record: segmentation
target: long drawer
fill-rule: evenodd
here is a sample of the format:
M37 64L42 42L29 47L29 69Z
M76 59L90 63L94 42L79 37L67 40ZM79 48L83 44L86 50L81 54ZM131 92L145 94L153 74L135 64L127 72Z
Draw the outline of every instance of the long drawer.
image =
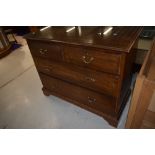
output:
M85 89L76 85L71 84L63 81L46 75L39 72L41 80L45 88L56 94L59 94L59 96L70 98L71 100L75 100L77 102L81 104L92 108L98 111L106 113L111 115L115 115L115 105L116 101L115 98L114 98L91 91L87 89Z
M109 73L118 74L120 74L121 56L121 54L115 54L110 51L103 50L99 49L95 49L91 48L90 49L86 48L71 46L65 46L64 45L63 50L64 61L69 63L78 65L92 69L93 69Z
M119 92L118 90L119 76L107 74L105 73L99 72L92 70L65 63L63 63L45 60L43 59L34 59L37 67L38 71L58 78L63 80L77 84L83 87L85 87L96 91L116 97L118 92Z

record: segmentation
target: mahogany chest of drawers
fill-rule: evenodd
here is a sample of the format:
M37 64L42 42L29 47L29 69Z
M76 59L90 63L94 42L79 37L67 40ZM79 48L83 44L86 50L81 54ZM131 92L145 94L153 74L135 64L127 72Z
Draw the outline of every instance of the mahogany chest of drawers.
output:
M134 59L134 49L136 45L136 41L142 29L141 27L48 27L38 32L26 35L27 42L33 58L41 80L43 85L43 91L46 96L51 94L59 97L97 114L101 116L111 124L117 126L120 116L130 93L130 87L132 71L132 66Z

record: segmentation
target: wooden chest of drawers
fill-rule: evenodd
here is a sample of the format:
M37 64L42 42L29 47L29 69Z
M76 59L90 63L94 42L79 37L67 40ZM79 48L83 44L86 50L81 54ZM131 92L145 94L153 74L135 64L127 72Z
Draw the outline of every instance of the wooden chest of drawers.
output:
M120 116L130 93L131 71L134 58L134 48L136 45L136 41L142 29L141 27L49 27L42 31L25 36L41 80L43 85L43 91L46 96L51 94L57 96L99 115L103 117L112 125L117 126Z

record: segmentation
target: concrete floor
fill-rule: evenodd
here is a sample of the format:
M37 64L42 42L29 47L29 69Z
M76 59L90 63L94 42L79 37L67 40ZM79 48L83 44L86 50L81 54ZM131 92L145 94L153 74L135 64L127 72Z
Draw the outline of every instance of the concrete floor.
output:
M70 103L53 96L48 97L44 96L41 89L42 85L35 67L30 53L27 45L25 45L20 48L14 51L9 55L1 59L0 60L0 128L20 129L27 128L63 128L70 129L68 128L85 129L89 129L98 128L96 129L113 128L103 118L96 115ZM128 103L124 111L119 123L118 128L124 128L127 112L129 107L130 99L129 99Z

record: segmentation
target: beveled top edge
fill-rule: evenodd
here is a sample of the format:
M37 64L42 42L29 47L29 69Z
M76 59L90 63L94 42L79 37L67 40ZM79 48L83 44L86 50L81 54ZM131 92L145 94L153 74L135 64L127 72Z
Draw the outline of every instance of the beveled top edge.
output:
M29 40L35 40L53 42L75 45L81 45L90 47L94 47L119 51L125 52L129 52L135 42L140 34L143 28L144 27L134 27L126 26L120 27L122 26L116 27L117 26L112 27L111 33L105 35L100 32L106 32L105 30L109 27L101 26L95 27L81 27L81 30L79 30L79 27L71 27L69 30L69 27L49 27L46 29L42 31L40 31L36 33L31 33L24 36L24 38L28 39Z

